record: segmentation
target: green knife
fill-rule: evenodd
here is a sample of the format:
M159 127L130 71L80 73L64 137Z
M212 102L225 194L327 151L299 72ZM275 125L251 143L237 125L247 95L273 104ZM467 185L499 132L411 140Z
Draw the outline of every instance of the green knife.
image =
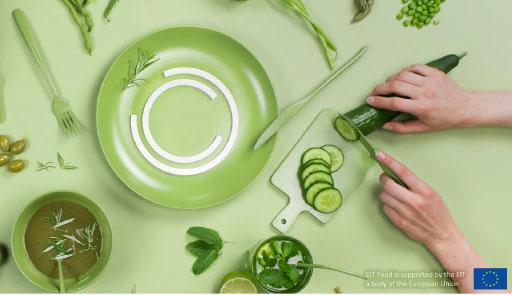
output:
M1 70L1 65L0 67L0 123L1 123L5 122L6 118L6 113L4 97L4 89L5 81L2 75Z
M350 58L347 62L334 71L320 84L309 94L304 98L297 102L291 105L281 112L281 114L265 129L256 142L253 148L255 150L259 149L265 143L274 135L306 105L310 101L315 97L333 80L349 68L364 55L368 47L364 46L358 50L354 56Z
M360 142L370 154L370 158L377 162L379 166L380 166L384 173L386 175L392 179L397 183L402 186L406 188L408 188L408 186L388 167L384 165L379 161L377 160L375 155L376 151L375 147L369 142L365 136L360 130L350 119L343 115L340 115L359 135L359 140Z

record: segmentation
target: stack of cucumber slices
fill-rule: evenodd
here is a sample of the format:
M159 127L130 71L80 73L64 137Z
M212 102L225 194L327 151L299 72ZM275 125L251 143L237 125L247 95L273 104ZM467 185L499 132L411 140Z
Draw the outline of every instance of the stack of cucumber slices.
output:
M338 147L331 145L324 145L326 146L311 148L305 151L301 159L301 165L299 171L299 178L303 191L303 195L306 202L318 211L324 213L332 213L342 206L342 194L334 186L334 180L331 174L342 167L344 160L344 154Z

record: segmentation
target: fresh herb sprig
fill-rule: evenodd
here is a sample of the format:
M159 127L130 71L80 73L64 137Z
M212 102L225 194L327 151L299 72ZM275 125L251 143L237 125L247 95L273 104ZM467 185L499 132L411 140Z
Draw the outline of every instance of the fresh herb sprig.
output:
M50 161L51 162L44 162L37 161L37 164L38 166L36 170L37 172L42 171L48 171L49 169L53 169L57 168L53 165L54 163Z
M103 15L106 20L110 22L110 18L109 17L112 11L115 6L119 1L120 0L110 0L106 9L105 10Z
M66 162L60 153L57 153L57 157L59 164L60 168L67 170L74 170L78 168L78 167L73 165L68 162Z
M90 34L93 28L93 23L89 13L87 7L93 0L62 0L67 7L71 14L74 20L77 24L81 32L85 47L90 56L92 55L93 47L92 39Z
M274 288L280 289L282 288L291 289L296 286L299 282L301 274L300 269L313 268L331 270L366 280L366 277L337 268L332 267L319 264L312 264L301 262L300 261L294 264L290 263L290 259L300 252L293 242L283 241L279 242L274 240L270 244L272 252L262 251L262 257L258 257L257 261L263 268L263 270L257 274L258 281L264 285L268 285Z
M93 224L87 227L78 229L76 231L77 235L83 239L86 243L86 248L80 251L80 253L86 252L88 251L96 251L97 247L95 244L94 235L97 225L96 223ZM98 255L96 252L96 255Z
M63 216L63 212L62 208L52 214L52 216L48 217L44 217L44 219L50 222L53 230L60 230L61 227L65 225L69 224L75 221L75 218L64 219Z
M144 50L138 47L137 61L135 63L130 59L128 63L128 68L127 75L122 81L123 90L125 90L132 87L139 86L141 82L146 82L146 80L142 78L138 78L139 74L146 69L151 65L159 60L154 54Z
M220 236L218 232L212 229L207 228L203 227L192 227L187 230L188 234L198 239L186 245L186 249L193 255L197 257L197 258L192 267L192 272L196 275L200 274L210 267L214 261L218 258L223 247L224 243Z

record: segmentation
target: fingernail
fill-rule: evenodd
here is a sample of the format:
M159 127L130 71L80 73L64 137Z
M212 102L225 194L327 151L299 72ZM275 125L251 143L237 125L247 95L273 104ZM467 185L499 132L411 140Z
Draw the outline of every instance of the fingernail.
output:
M385 154L383 152L379 151L378 150L375 154L377 159L381 161L385 159Z
M374 98L375 97L371 96L367 98L367 103L371 104L372 103L374 102Z
M390 131L393 131L394 129L393 125L386 123L387 124L383 125L383 129Z

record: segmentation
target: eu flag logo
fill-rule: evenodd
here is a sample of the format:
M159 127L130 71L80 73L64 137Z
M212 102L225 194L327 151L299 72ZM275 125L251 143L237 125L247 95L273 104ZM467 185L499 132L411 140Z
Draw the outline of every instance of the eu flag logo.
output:
M474 268L474 289L479 290L507 290L507 268Z

